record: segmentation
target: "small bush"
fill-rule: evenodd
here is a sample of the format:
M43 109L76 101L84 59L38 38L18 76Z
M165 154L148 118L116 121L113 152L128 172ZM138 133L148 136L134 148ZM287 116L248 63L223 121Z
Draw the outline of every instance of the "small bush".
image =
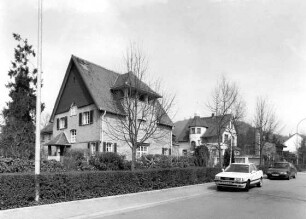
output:
M116 153L111 152L107 152L105 153L98 153L97 155L90 157L89 162L90 166L91 164L95 169L104 171L109 170L124 170L125 168L125 160L124 162L125 157Z

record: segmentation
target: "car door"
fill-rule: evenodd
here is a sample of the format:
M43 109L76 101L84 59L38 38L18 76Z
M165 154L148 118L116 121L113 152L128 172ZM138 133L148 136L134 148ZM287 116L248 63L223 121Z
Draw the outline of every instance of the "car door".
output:
M253 164L250 165L251 180L252 184L257 183L260 177L259 176L259 172L257 170L256 166Z

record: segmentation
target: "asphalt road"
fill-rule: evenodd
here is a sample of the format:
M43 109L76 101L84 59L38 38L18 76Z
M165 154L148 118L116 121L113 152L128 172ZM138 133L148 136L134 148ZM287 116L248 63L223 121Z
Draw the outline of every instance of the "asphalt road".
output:
M94 218L123 219L140 219L173 218L178 219L201 218L224 218L228 219L233 218L287 218L293 219L306 218L306 173L302 173L298 175L297 179L285 180L272 180L264 179L264 185L260 188L257 187L251 188L249 192L234 190L217 191L215 185L212 185L207 188L207 193L197 196L182 200L171 201L158 205L140 209L128 211L106 216L97 216Z

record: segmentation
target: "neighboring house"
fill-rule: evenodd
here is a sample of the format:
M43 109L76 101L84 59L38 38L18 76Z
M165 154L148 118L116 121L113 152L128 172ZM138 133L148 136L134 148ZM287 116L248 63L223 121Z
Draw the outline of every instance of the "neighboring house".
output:
M42 155L45 157L49 156L48 155L48 150L43 146L47 143L53 138L53 123L47 123L49 124L45 126L41 131L41 141Z
M298 149L299 148L300 148L302 140L303 140L303 137L299 134L296 133L292 135L285 141L284 141L283 145L285 146L283 149L283 151L288 151L288 152L296 154Z
M144 83L139 80L133 73L119 74L87 61L74 56L72 56L54 106L50 121L53 122L53 138L46 144L49 153L48 158L59 160L64 154L66 150L83 150L90 154L94 154L98 152L114 152L120 154L125 155L127 159L131 159L131 150L127 143L114 140L107 132L110 124L125 116L125 112L117 95L127 95L128 78L133 77L137 79L143 89L140 98L144 100L156 100L162 97L154 92ZM144 154L171 154L172 144L172 130L173 124L168 115L164 115L160 120L157 128L165 133L163 139L149 139L137 149L137 155L138 157Z
M211 156L213 160L213 164L217 164L219 155L217 148L218 144L218 122L221 118L220 116L202 117L195 115L194 117L186 120L175 122L174 133L177 136L176 141L179 146L177 149L180 156L194 153L195 148L201 145L207 146L210 152ZM237 146L237 137L235 128L231 120L231 115L226 115L224 119L224 125L221 130L221 144L222 154L224 154L225 149L229 148L230 145L232 148L235 152L240 154L240 150Z

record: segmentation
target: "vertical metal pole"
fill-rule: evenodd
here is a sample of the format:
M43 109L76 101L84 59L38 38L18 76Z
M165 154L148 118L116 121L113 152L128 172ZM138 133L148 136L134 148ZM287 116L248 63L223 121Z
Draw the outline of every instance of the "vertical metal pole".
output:
M38 69L37 74L37 84L36 115L36 131L35 152L35 200L39 202L39 187L38 176L40 173L40 144L41 144L40 139L40 127L41 107L41 81L42 61L42 0L38 0L38 54L37 65Z

